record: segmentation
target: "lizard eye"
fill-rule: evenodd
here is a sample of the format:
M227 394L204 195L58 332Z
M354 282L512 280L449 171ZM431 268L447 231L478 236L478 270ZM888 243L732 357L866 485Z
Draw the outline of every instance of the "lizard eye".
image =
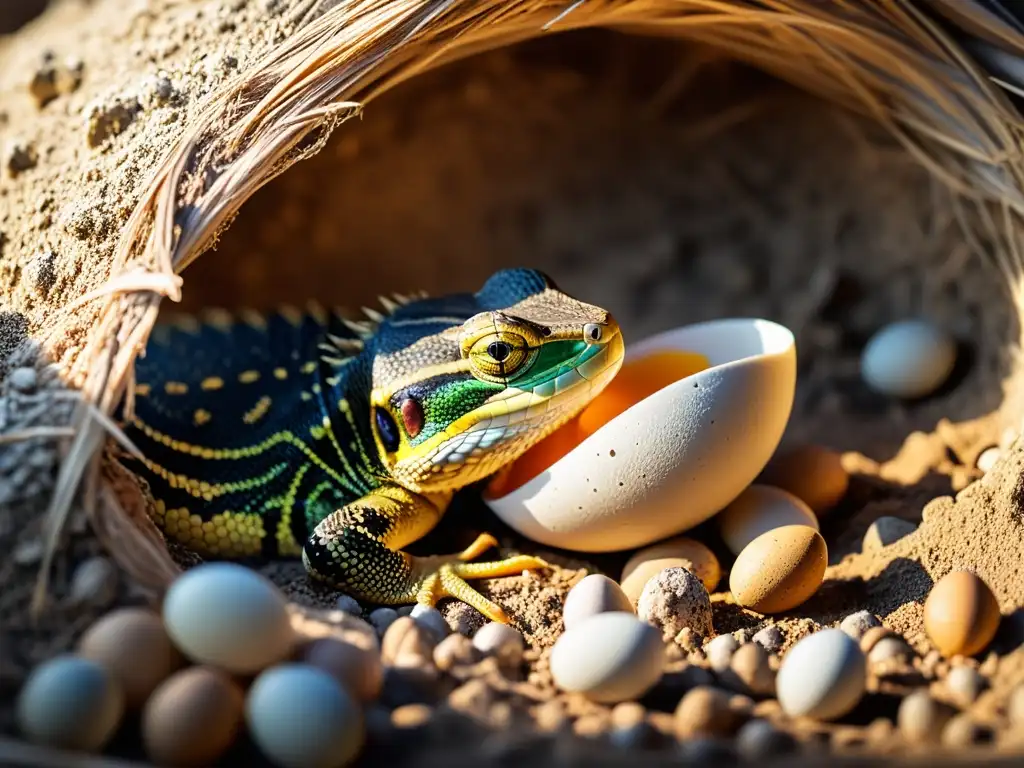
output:
M475 342L469 351L469 359L474 375L485 380L501 380L516 373L533 357L525 338L516 334L505 331L489 335Z
M400 439L397 425L391 415L385 410L378 407L375 411L375 421L377 430L385 449L389 452L393 452L397 450L400 443Z
M506 341L494 341L489 344L487 348L487 354L497 362L504 362L512 353L512 348Z

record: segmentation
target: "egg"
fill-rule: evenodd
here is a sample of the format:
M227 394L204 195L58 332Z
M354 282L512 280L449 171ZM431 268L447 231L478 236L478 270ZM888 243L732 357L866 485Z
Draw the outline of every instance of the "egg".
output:
M352 763L360 753L365 740L364 716L354 698L329 674L309 665L296 663L285 663L266 670L255 679L248 693L245 706L245 717L253 739L264 754L280 768L341 768Z
M290 655L294 638L285 598L272 582L249 568L234 563L216 562L194 567L177 578L168 589L163 602L164 623L173 641L193 661L219 667L235 674L253 674Z
M985 582L975 574L963 570L951 572L934 584L925 602L924 609L924 626L929 639L945 657L957 655L972 656L985 649L993 639L1001 621L1001 615L997 599Z
M871 388L887 396L908 399L923 397L935 391L947 380L955 365L957 353L956 342L940 328L924 320L910 319L891 324L877 332L864 348L861 359L861 373L864 380Z
M630 346L622 371L655 356L674 351L703 356L708 367L665 385L621 411L608 420L595 417L593 431L579 440L579 432L559 430L550 439L560 442L549 466L532 468L529 479L519 485L509 480L518 471L513 464L484 495L485 503L506 523L522 535L547 545L581 552L605 552L639 548L690 529L720 511L757 477L776 449L792 409L796 376L795 346L792 332L780 325L761 319L726 319L707 322L667 331Z
M369 650L333 637L321 637L307 644L302 650L302 661L329 673L362 703L371 702L379 696L383 685L383 669L380 653L375 650Z
M687 537L676 537L637 551L627 562L623 568L621 582L621 589L635 606L648 580L666 568L681 567L691 572L700 579L709 593L713 592L721 577L721 567L714 553L703 543Z
M111 739L120 724L124 711L124 694L111 672L96 662L73 655L62 655L47 661L33 669L19 694L17 705L17 719L20 729L30 741L46 746L73 750L98 751Z
M757 537L740 552L730 574L730 589L738 605L766 614L780 613L800 605L812 596L821 585L827 564L827 548L824 540L816 530L806 525L789 525L773 529Z
M625 611L633 614L633 606L629 599L618 584L602 574L592 574L585 577L570 590L566 598L563 609L563 620L566 630L595 614L614 611Z
M850 480L849 475L842 463L842 458L840 454L822 446L809 444L794 447L778 453L770 460L758 482L787 491L801 500L817 515L821 515L836 506L846 494Z
M639 698L660 679L666 662L665 648L659 630L622 611L591 616L560 636L551 651L550 668L555 684L564 691L581 694L590 700L602 703L615 703Z
M847 714L858 704L866 689L866 658L856 642L839 629L826 629L807 636L794 645L784 657L776 678L777 698L785 713L791 717L808 717L820 720L833 720Z
M222 671L208 667L191 667L175 674L160 685L147 702L142 715L143 742L148 755L156 764L171 766L201 766L213 763L233 745L243 723L244 694L238 684Z
M155 688L183 663L181 655L172 643L159 616L146 608L126 608L104 615L84 633L78 644L78 654L105 666L120 684L124 692L127 706L132 709L140 708Z
M739 554L750 542L769 530L790 525L804 525L819 531L818 519L807 505L791 493L766 485L754 484L746 489L716 517L719 531L728 548L735 554Z

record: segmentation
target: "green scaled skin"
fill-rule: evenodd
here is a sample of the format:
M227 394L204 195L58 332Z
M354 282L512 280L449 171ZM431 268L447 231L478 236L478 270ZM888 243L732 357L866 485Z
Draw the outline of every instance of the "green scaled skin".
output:
M544 274L530 269L511 269L494 274L478 292L435 298L383 300L385 313L366 310L371 321L353 322L329 313L283 311L270 317L218 313L157 328L136 369L137 387L134 414L123 417L125 430L146 459L125 458L126 465L148 481L154 499L153 518L165 535L210 558L301 557L311 576L364 600L382 604L418 603L431 605L444 596L464 600L495 621L508 621L503 610L468 585L467 580L514 574L546 564L528 555L484 563L470 562L496 543L486 533L460 554L415 558L401 550L434 527L456 491L503 468L575 415L605 387L621 366L624 345L617 325L606 311L562 294Z

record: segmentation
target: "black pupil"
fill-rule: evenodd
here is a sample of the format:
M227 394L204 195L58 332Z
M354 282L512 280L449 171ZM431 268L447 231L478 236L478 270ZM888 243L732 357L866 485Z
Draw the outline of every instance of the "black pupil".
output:
M492 357L495 361L501 362L508 358L512 351L509 343L500 341L490 343L487 349L488 355Z
M375 413L376 426L385 448L390 452L396 451L399 446L399 437L397 425L391 416L384 409L377 409Z

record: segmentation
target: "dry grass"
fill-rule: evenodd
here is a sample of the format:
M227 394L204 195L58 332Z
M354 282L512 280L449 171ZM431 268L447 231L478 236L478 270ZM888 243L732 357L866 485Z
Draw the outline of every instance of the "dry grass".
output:
M908 0L600 0L562 1L541 0L342 0L322 14L316 1L305 6L306 22L267 58L213 94L201 115L189 126L152 175L122 237L108 286L66 308L67 314L100 308L99 320L67 373L84 395L75 420L75 436L62 467L49 513L50 556L82 481L87 512L114 554L141 581L159 588L176 571L130 480L102 459L110 425L104 419L125 396L131 408L133 362L152 329L161 300L180 298L180 272L213 243L253 192L295 163L320 149L331 131L384 91L435 66L551 32L601 26L634 33L675 37L711 45L843 107L872 117L897 136L909 153L960 196L966 238L981 253L981 242L995 243L994 262L1003 273L1019 307L1022 266L1019 217L1024 213L1024 165L1020 152L1023 125L1004 93L943 29ZM956 0L932 0L931 5L963 28L1024 54L1024 38L981 10ZM38 596L44 595L49 556L43 569Z

